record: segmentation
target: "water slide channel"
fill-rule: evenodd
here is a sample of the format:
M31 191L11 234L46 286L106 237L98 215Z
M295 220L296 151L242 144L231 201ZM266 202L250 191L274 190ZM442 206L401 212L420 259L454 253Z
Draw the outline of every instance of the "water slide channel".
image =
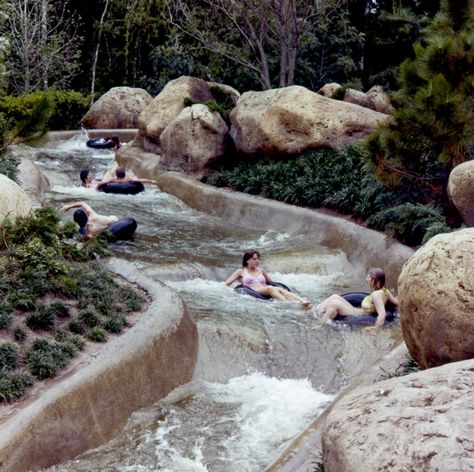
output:
M133 217L139 222L135 241L110 245L113 255L123 260L133 261L149 278L163 281L178 293L188 306L199 330L199 354L192 381L178 388L149 408L135 412L120 435L101 447L87 452L75 459L47 470L54 471L208 471L245 472L262 471L276 459L294 437L304 430L350 380L390 349L399 332L399 326L395 325L379 330L368 330L322 321L313 309L304 310L298 304L287 302L263 302L238 294L221 283L240 265L243 251L252 246L262 252L262 263L273 279L284 283L316 304L329 293L366 289L356 277L345 253L313 244L311 234L302 234L291 237L283 232L261 232L230 225L225 221L193 210L176 198L149 184L143 193L135 196L106 194L79 187L79 170L89 166L99 178L113 164L113 151L86 148L86 135L77 135L69 139L35 148L23 147L21 152L30 156L50 180L52 190L47 197L50 203L57 206L79 200L86 201L99 213ZM72 218L72 211L64 217Z

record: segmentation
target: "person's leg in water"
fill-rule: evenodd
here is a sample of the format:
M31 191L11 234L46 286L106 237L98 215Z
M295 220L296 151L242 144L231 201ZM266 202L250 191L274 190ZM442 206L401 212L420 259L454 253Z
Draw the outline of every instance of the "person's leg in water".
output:
M346 316L352 315L356 313L357 309L341 296L337 294L332 295L316 306L316 310L323 313L327 319L331 320L335 318L339 315Z
M270 297L280 301L297 301L301 303L305 308L309 307L310 303L309 301L293 293L286 290L281 287L266 285L268 286L259 287L258 292L262 294Z

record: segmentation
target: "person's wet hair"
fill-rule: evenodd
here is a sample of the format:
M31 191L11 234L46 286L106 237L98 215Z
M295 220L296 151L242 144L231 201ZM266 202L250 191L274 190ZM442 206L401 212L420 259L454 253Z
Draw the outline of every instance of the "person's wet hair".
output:
M80 171L80 179L82 183L86 183L87 178L90 172L90 169L84 169Z
M244 266L242 267L247 267L248 264L248 260L252 258L255 254L260 258L260 252L254 249L249 249L244 252L242 265Z
M377 290L381 289L386 286L385 285L385 274L383 270L379 268L371 268L368 270L368 274L371 278L371 284L373 289Z
M119 179L125 178L126 172L124 167L118 167L115 172L117 178L121 178Z
M81 234L85 234L88 217L86 213L83 209L78 209L74 212L73 217L74 221L79 225Z

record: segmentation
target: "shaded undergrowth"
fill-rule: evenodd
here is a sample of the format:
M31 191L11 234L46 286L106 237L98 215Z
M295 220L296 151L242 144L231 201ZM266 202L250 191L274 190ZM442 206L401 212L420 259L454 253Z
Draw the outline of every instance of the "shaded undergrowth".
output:
M19 218L14 222L5 220L0 229L0 402L16 400L37 380L53 377L72 360L88 341L105 342L111 334L120 333L127 325L127 315L141 310L145 300L144 296L129 284L113 276L102 267L99 258L106 253L107 243L103 240L93 240L83 245L73 238L78 234L74 223L62 223L57 211L52 207L38 209L34 215Z

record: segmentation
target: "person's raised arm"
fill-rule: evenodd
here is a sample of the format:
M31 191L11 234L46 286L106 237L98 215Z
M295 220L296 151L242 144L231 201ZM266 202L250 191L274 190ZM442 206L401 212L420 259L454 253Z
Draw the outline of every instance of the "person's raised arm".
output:
M384 322L385 322L386 316L385 304L382 290L378 290L374 292L373 291L372 295L372 300L378 316L375 323L375 327L379 328L379 327L383 326Z
M93 209L86 203L81 201L79 202L75 202L64 206L60 208L60 212L65 212L73 208L80 208L84 210L88 216L94 213Z
M238 269L223 283L228 286L232 284L235 281L240 278L242 273L242 269Z
M398 303L398 298L395 296L389 291L388 303L389 302L393 304L393 305L398 306L399 302Z
M268 274L265 270L262 269L262 273L264 276L267 284L271 282L272 282L272 281Z

